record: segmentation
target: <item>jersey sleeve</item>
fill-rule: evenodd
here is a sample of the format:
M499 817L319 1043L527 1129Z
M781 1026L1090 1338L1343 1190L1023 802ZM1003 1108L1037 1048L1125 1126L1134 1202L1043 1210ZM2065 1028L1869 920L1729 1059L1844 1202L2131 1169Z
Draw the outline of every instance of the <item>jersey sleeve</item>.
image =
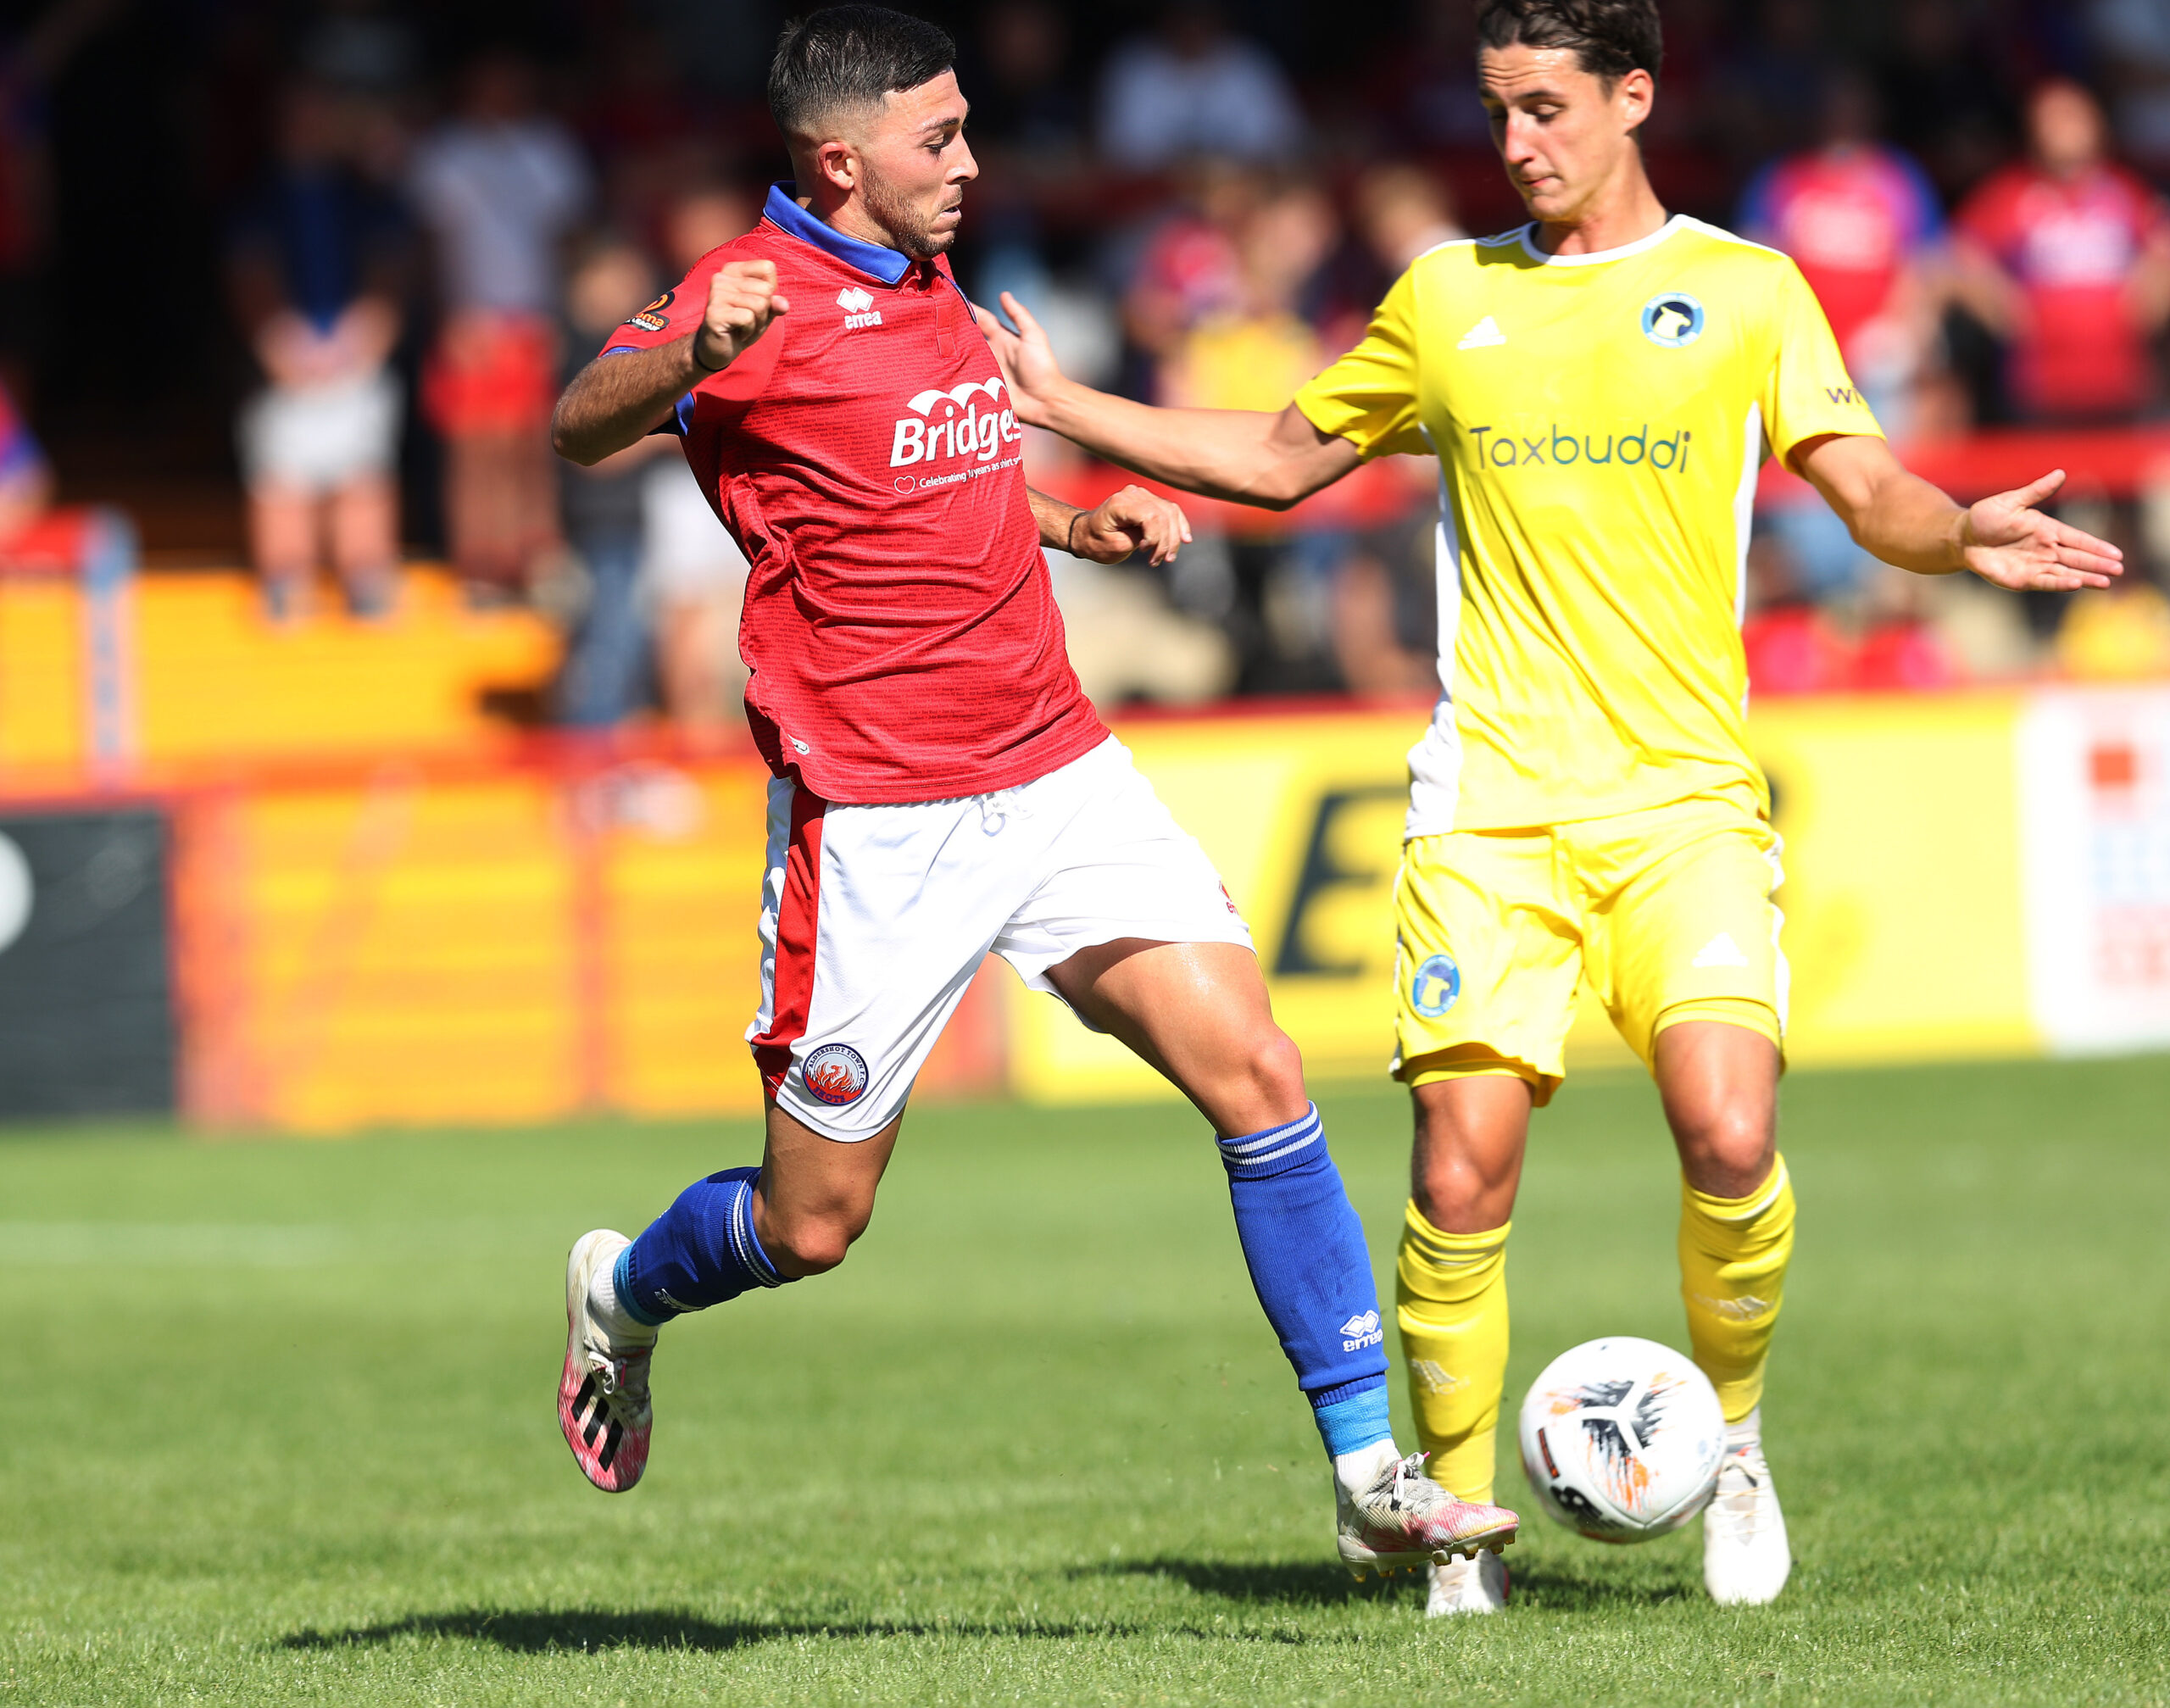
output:
M661 348L693 331L700 322L705 309L710 279L726 259L718 251L702 257L678 285L664 292L611 331L599 353Z
M678 286L665 292L614 330L603 343L601 356L663 347L696 330L704 314L712 277L727 261L740 258L728 244L701 258ZM726 407L743 405L758 397L767 383L788 333L789 314L775 319L755 344L723 370L699 383L652 432L684 435L691 429L698 399L706 398Z
M1789 468L1792 453L1805 442L1828 435L1883 437L1882 430L1848 373L1824 311L1794 262L1783 260L1778 264L1772 330L1775 348L1760 398L1767 437L1775 454Z
M1297 390L1294 405L1320 431L1349 439L1366 459L1388 453L1428 454L1433 448L1422 431L1419 410L1416 286L1411 268L1388 290L1360 344Z

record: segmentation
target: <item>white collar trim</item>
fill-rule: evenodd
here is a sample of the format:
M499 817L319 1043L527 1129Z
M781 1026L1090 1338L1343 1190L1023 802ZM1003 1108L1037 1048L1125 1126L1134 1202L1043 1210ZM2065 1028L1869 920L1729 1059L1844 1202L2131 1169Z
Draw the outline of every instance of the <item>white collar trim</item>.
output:
M1520 240L1526 255L1541 265L1577 266L1600 264L1633 256L1658 246L1684 224L1684 215L1674 214L1655 231L1643 238L1621 247L1602 251L1572 254L1556 254L1544 253L1532 241L1538 225L1533 220L1521 230Z

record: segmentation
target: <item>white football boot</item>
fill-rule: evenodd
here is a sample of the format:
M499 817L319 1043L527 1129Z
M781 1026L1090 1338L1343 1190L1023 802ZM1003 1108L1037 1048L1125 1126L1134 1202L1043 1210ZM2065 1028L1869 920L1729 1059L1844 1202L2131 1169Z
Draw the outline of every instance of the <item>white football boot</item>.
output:
M1510 1597L1510 1572L1505 1562L1494 1552L1481 1552L1473 1557L1456 1559L1431 1566L1426 1609L1427 1618L1504 1611Z
M647 1464L652 1430L648 1367L658 1331L633 1321L617 1305L609 1281L619 1255L631 1243L622 1234L600 1228L581 1237L569 1255L566 1282L568 1339L558 1396L561 1431L581 1471L594 1486L607 1492L624 1492L637 1483Z
M1426 1455L1420 1452L1402 1459L1386 1456L1376 1473L1359 1486L1347 1486L1337 1474L1338 1551L1344 1564L1360 1582L1372 1571L1384 1575L1498 1550L1515 1540L1519 1520L1512 1511L1493 1505L1463 1502L1421 1472ZM1391 1443L1382 1443L1387 1456L1394 1452Z
M1740 1423L1729 1426L1728 1451L1713 1496L1704 1514L1704 1576L1708 1594L1722 1605L1761 1605L1774 1601L1789 1578L1792 1563L1785 1523L1760 1440L1760 1407Z

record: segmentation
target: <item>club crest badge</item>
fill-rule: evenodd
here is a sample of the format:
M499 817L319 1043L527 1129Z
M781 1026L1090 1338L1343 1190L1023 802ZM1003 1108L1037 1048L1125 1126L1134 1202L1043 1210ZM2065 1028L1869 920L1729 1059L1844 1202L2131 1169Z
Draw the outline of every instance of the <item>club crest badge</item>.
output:
M1667 348L1681 348L1696 342L1704 331L1706 317L1704 307L1694 297L1681 292L1666 292L1650 299L1641 310L1640 323L1644 335L1655 343Z
M1410 999L1412 1006L1421 1016L1435 1019L1445 1015L1455 1004L1460 994L1461 976L1458 965L1450 956L1436 954L1426 959L1416 970L1410 986Z
M805 1091L821 1103L836 1108L856 1102L867 1088L870 1076L865 1060L854 1049L839 1043L819 1046L804 1056L800 1071Z

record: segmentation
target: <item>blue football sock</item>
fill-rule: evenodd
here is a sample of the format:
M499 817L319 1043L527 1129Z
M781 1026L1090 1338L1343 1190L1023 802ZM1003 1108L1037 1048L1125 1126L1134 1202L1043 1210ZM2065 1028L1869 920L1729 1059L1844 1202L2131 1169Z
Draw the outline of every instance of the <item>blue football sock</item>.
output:
M654 1327L676 1316L726 1301L754 1287L774 1288L795 1278L778 1272L762 1247L754 1226L753 1193L761 1171L756 1166L722 1171L693 1184L619 1256L613 1278L620 1304L637 1319Z
M1309 1400L1330 1455L1350 1452L1391 1438L1386 1398L1387 1363L1375 1284L1364 1232L1328 1151L1315 1104L1300 1120L1262 1132L1219 1138L1240 1240L1256 1294Z

